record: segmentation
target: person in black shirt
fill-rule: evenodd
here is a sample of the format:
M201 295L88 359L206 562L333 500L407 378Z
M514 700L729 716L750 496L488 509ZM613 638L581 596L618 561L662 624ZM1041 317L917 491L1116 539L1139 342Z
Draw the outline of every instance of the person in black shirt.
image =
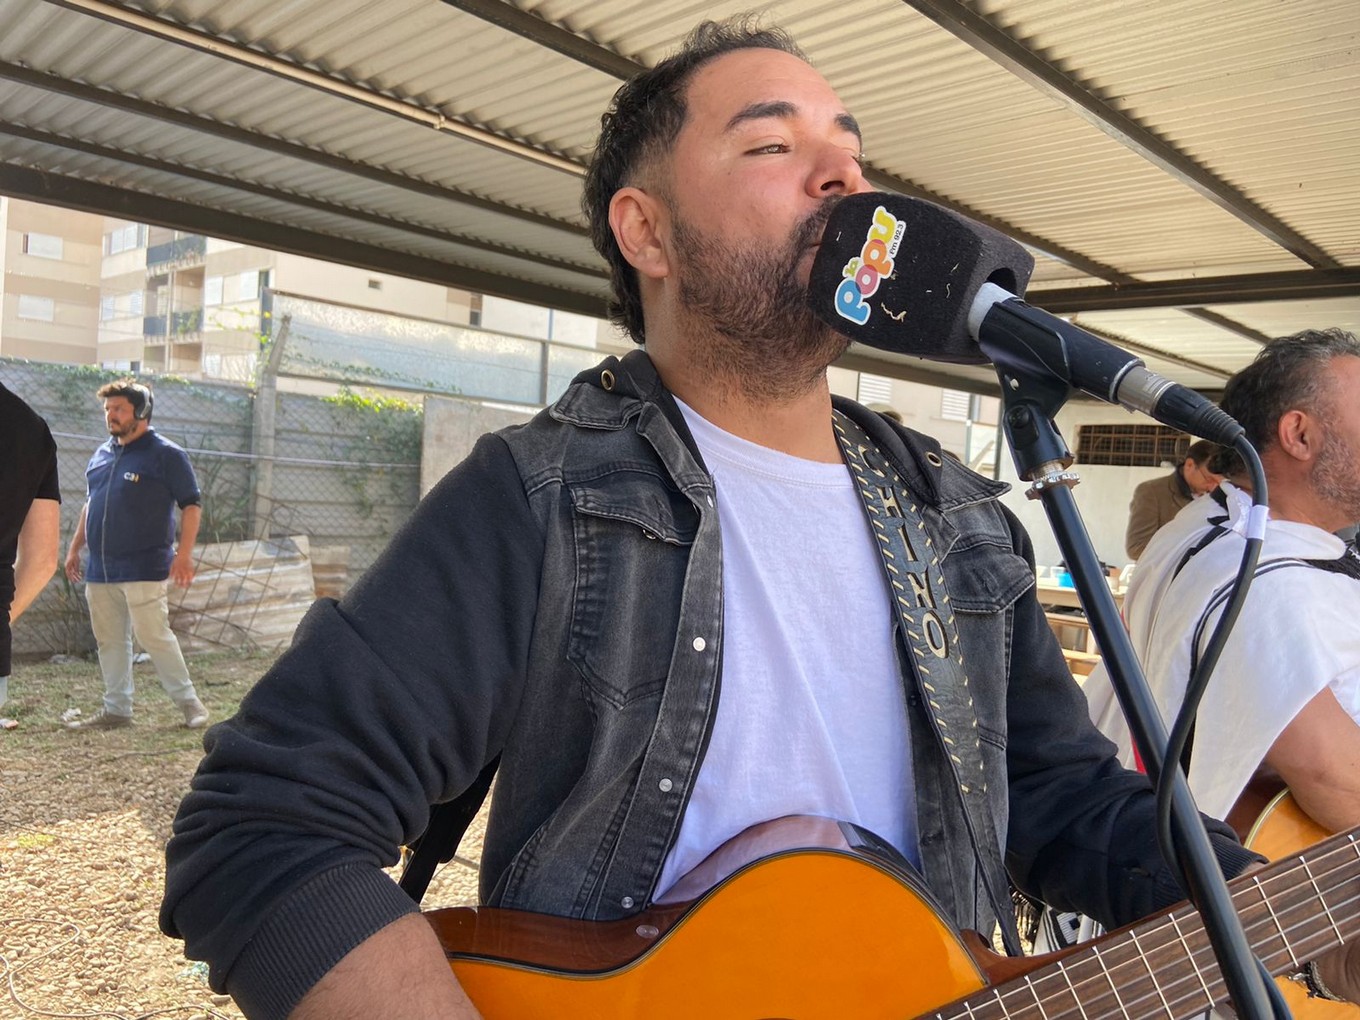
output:
M0 383L0 436L4 437L6 455L0 458L0 709L6 704L11 666L11 626L36 597L55 571L58 552L60 499L55 443L45 421ZM0 728L9 729L17 725L12 719L0 719Z

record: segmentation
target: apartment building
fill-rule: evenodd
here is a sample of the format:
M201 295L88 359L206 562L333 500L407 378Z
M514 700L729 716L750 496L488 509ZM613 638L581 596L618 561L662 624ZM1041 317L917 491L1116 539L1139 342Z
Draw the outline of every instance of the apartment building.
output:
M263 339L270 334L270 290L376 311L468 324L478 303L475 296L462 291L164 228L105 218L104 223L100 315L97 362L110 367L243 382L251 378Z
M105 366L114 369L246 383L253 378L264 339L277 328L271 317L276 293L333 305L340 321L351 308L357 336L364 336L376 313L395 317L389 335L401 335L403 324L412 340L426 327L465 326L487 334L481 341L489 346L523 337L619 354L633 347L602 320L146 224L0 198L0 222L6 226L0 264L5 282L0 355ZM892 404L910 426L937 436L945 447L986 473L995 468L998 400L835 368L831 370L831 389L866 402ZM554 373L549 388L558 390L594 353L580 351L566 359L567 368ZM296 382L292 388L331 390L334 384ZM541 401L543 395L500 399ZM495 396L469 388L468 395ZM528 357L538 372L537 354Z
M90 364L96 357L96 326L101 294L100 270L102 217L0 196L0 343L0 357Z

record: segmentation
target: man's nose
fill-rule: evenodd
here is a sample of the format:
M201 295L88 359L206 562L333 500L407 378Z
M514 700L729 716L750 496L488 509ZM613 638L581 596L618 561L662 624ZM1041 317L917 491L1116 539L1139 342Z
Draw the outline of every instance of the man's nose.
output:
M849 151L842 145L829 145L809 182L809 192L819 198L834 194L844 195L855 194L875 190L865 179L862 167L856 153Z

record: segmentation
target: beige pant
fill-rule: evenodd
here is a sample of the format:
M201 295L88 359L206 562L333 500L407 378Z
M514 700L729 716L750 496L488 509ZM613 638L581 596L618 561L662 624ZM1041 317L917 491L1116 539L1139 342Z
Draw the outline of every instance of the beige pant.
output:
M171 700L180 705L197 697L178 642L168 623L167 580L113 583L87 583L85 589L105 687L104 710L111 714L131 717L133 709L133 637L150 656L162 686Z

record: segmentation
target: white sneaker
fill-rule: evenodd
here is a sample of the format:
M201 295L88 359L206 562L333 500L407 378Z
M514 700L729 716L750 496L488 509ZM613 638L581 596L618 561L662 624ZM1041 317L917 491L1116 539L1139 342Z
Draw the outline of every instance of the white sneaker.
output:
M209 720L209 712L199 699L193 698L180 704L184 718L184 727L191 729L203 728Z
M65 722L65 728L69 730L105 730L127 728L133 725L132 717L111 713L101 708L95 715L87 718L78 718Z

